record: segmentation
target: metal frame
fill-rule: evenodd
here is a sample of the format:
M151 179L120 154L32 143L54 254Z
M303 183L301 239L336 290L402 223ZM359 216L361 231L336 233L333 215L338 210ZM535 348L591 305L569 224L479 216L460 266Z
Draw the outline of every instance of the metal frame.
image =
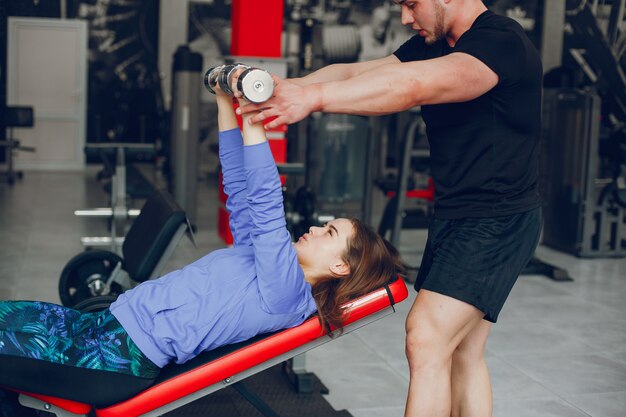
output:
M19 151L34 152L37 150L33 147L27 146L21 146L20 141L13 136L13 126L8 128L9 133L6 140L0 140L0 149L5 148L5 158L6 170L1 172L0 175L5 175L10 186L13 184L16 178L21 178L23 174L22 171L14 169L14 151Z
M89 417L89 414L75 414L51 404L29 396L24 394L20 394L18 398L19 402L24 406L30 408L50 413L58 417Z
M78 217L112 217L111 231L109 237L81 237L81 243L87 247L96 247L109 246L111 251L120 254L122 245L124 241L123 234L124 234L123 227L128 218L138 217L140 209L130 209L126 189L126 163L125 150L128 149L151 151L155 149L155 144L112 142L110 143L95 143L85 145L85 149L110 149L114 148L116 153L116 160L115 171L111 179L111 208L99 208L75 210L74 215Z
M609 185L614 180L607 178L599 178L600 170L599 148L601 100L598 95L578 90L567 89L545 90L544 115L550 128L544 132L544 153L542 165L545 171L545 207L544 244L581 257L606 257L626 255L626 209L612 205L607 198L599 202L603 187ZM567 123L567 129L560 127Z
M396 192L397 203L390 240L390 242L397 248L400 243L400 236L403 220L405 216L404 210L406 202L406 193L408 190L408 181L411 174L411 164L413 157L429 158L431 152L427 149L414 149L414 144L415 136L419 128L421 121L421 117L416 117L416 119L410 123L405 136L403 153L403 157L398 172L398 186Z

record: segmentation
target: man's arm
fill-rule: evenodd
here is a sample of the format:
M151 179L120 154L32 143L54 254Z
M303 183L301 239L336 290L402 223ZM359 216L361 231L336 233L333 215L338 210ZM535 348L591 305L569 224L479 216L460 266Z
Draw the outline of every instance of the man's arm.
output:
M429 60L401 63L386 64L348 79L300 86L278 79L274 97L266 103L242 107L242 112L264 109L251 119L252 123L262 121L269 117L278 116L275 120L267 124L265 128L273 128L282 124L290 124L300 121L314 111L349 114L372 115L381 115L405 110L418 105L447 103L468 101L483 95L498 84L498 76L488 66L473 56L462 53L454 53L443 57Z
M346 80L380 66L400 62L394 54L384 58L369 61L344 64L334 64L323 67L311 73L304 77L288 79L288 81L292 82L297 85L304 86L316 83Z

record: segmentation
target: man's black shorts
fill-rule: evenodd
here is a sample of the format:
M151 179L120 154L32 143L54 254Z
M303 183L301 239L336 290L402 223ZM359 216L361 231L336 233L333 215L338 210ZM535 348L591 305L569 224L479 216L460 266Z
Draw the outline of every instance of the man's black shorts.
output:
M430 224L427 243L415 284L415 290L425 289L449 296L473 305L485 314L485 319L495 323L502 307L519 275L532 257L538 244L542 223L541 207L523 213L491 218L470 218L449 220L433 219Z

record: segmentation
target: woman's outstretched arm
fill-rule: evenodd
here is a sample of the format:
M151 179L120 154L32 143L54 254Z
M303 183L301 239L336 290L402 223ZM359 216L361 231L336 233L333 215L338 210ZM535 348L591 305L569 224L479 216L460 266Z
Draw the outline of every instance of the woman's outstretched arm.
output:
M219 149L219 156L222 170L224 191L227 196L226 208L230 215L229 224L234 241L234 246L240 246L251 245L249 232L251 227L248 205L245 173L243 167L243 142L233 107L232 97L218 89L216 96L218 111Z
M282 187L276 165L266 138L266 133L262 124L249 124L247 119L254 115L244 115L243 126L244 148L244 168L246 175L250 216L252 224L250 235L255 254L255 261L259 294L268 312L281 314L294 313L310 314L316 309L311 296L310 287L304 279L304 274L298 263L297 254L292 244L286 225L283 201Z

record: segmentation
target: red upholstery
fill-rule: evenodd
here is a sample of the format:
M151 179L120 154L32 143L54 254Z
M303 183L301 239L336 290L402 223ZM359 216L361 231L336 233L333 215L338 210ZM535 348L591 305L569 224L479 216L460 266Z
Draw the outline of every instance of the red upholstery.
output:
M430 202L434 202L434 182L431 176L428 180L428 187L424 189L407 190L405 194L407 198L417 198L426 200ZM391 198L395 196L396 192L394 191L390 191L386 193L387 197Z
M102 409L94 410L97 417L129 417L141 415L226 379L232 376L322 337L328 337L315 316L294 328L284 330L235 351L149 388L136 396L118 404ZM347 319L345 325L353 323L365 317L380 311L390 306L391 302L386 288L382 288L346 304ZM90 406L57 398L28 394L34 397L77 414L86 414L91 408ZM396 303L408 298L408 291L401 278L389 285L390 292Z

